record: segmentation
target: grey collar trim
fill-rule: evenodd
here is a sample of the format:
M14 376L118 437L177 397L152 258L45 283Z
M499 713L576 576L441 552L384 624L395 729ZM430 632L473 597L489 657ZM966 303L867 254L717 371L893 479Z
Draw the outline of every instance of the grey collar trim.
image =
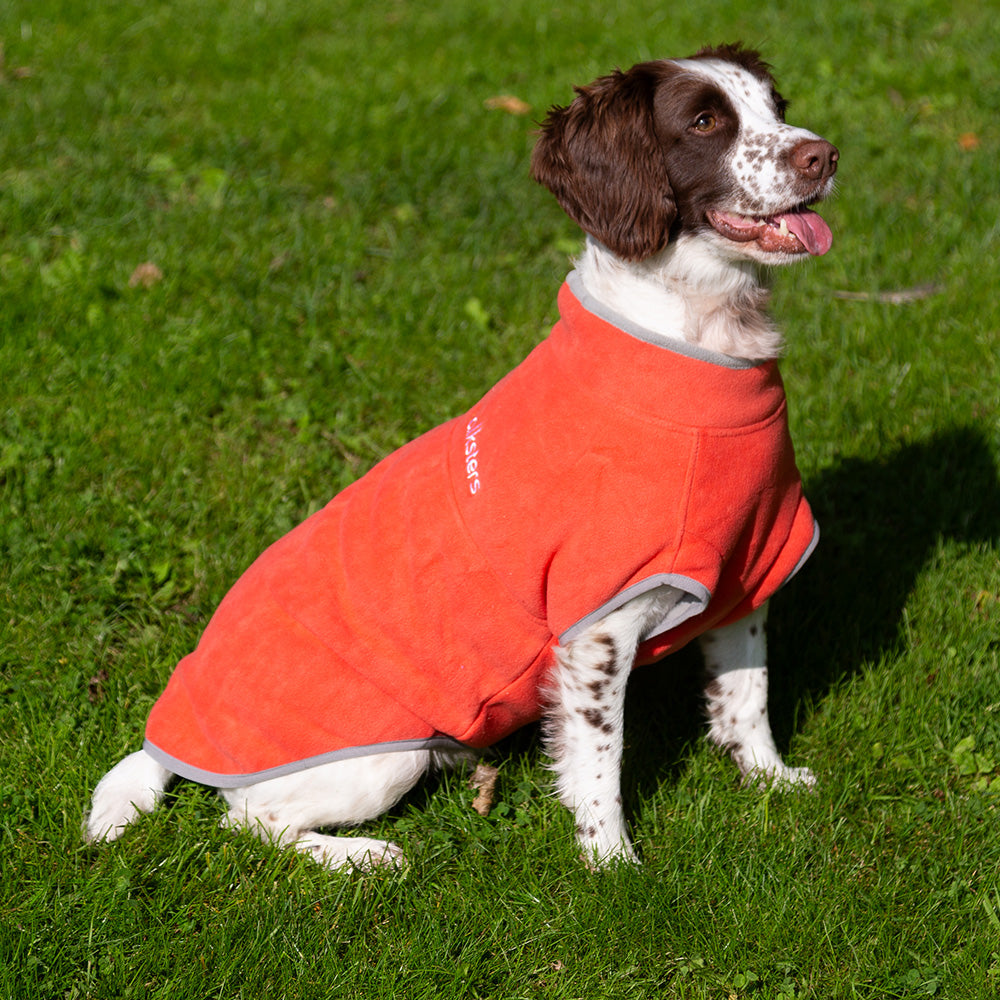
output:
M668 351L721 367L736 370L743 370L758 367L762 362L733 357L706 349L679 339L667 339L635 323L601 303L586 290L579 272L573 269L566 278L571 291L585 309L631 336L637 339Z

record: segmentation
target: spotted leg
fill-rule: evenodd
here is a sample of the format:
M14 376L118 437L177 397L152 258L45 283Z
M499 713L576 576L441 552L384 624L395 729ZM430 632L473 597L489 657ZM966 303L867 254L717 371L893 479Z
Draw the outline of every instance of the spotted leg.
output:
M787 768L778 752L771 731L767 707L766 606L737 622L708 632L700 639L709 680L705 691L710 722L709 737L713 742L729 751L745 779L763 785L812 786L816 779L807 768Z
M626 830L620 790L624 704L627 679L634 663L637 645L650 629L663 620L680 595L675 589L665 586L638 597L591 626L556 651L557 660L548 693L549 703L543 726L547 749L551 756L559 800L573 812L576 823L576 838L587 862L599 867L618 860L637 861Z

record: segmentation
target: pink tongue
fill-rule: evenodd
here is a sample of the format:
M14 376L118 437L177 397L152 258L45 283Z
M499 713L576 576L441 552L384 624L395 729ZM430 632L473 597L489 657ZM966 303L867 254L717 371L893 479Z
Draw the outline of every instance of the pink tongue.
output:
M788 228L796 236L811 255L822 255L829 251L832 244L832 233L829 227L817 213L809 210L804 210L794 213L790 213L777 217L774 221L779 224L783 218Z

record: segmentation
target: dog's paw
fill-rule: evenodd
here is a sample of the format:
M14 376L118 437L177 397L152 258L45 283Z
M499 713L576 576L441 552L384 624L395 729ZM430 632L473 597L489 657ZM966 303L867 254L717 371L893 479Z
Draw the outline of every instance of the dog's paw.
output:
M587 868L592 871L606 870L620 864L637 865L641 862L628 838L624 838L614 843L602 842L595 838L582 837L577 840L581 850L580 857Z
M96 843L115 840L140 814L152 812L173 775L142 751L138 751L124 758L101 779L93 793L91 809L84 821L84 837L87 842Z
M755 768L747 772L743 778L743 785L753 785L762 791L770 789L781 791L804 790L811 790L817 785L817 778L809 768L791 768L782 764L768 768Z
M403 870L408 866L408 861L402 848L391 842L385 842L380 853L376 851L368 851L364 856L361 862L354 861L356 866L365 870L380 868Z
M783 785L788 787L810 789L814 788L817 784L817 778L813 772L807 767L787 769L787 775L783 776L781 780Z
M380 869L404 869L407 863L403 850L394 843L367 838L338 837L309 832L299 837L294 843L295 848L331 870L342 870L352 868L365 871Z

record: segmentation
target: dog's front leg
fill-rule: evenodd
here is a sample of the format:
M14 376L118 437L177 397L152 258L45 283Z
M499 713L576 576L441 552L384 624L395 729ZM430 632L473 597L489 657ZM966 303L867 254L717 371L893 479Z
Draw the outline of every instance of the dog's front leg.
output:
M591 626L556 651L556 664L548 691L549 702L543 727L547 748L552 758L559 800L573 812L576 823L576 837L587 862L599 866L617 860L637 861L626 830L620 788L625 690L638 645L649 629L661 622L680 595L672 588L664 586L638 597Z
M771 731L767 706L768 680L765 625L766 605L736 623L712 630L700 638L708 677L705 692L710 723L709 736L712 741L728 750L745 778L763 784L812 786L816 779L807 768L787 768L778 752Z

